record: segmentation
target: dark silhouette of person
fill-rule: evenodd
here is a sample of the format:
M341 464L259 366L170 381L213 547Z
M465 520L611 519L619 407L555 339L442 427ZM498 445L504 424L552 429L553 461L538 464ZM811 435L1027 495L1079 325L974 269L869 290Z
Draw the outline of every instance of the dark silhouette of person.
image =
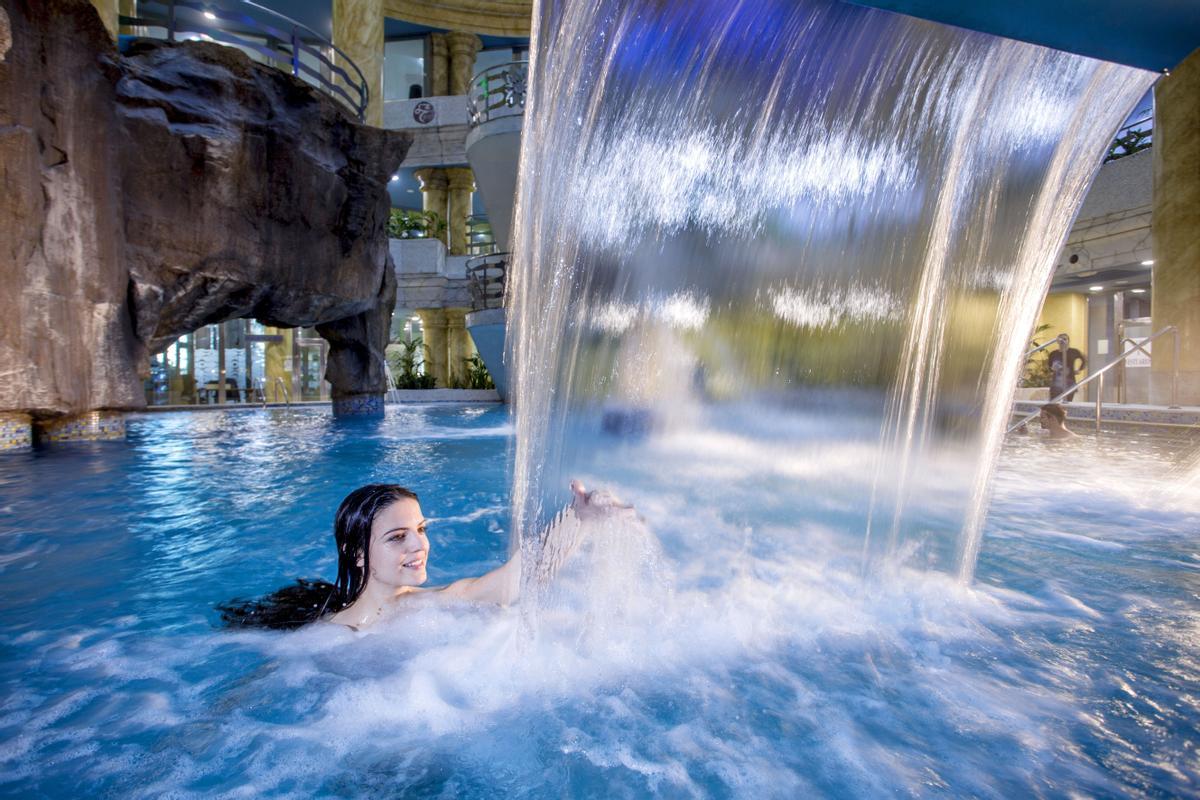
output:
M1057 398L1065 392L1064 400L1070 402L1075 395L1074 388L1077 382L1077 374L1087 366L1087 360L1078 349L1071 347L1067 351L1067 369L1064 369L1062 352L1058 350L1050 351L1048 364L1051 372L1050 393L1050 398Z

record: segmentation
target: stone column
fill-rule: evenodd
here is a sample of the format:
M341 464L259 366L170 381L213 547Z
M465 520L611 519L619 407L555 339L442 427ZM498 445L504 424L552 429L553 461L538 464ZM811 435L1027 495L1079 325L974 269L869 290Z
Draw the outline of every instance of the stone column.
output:
M116 39L118 32L118 21L119 11L118 0L91 0L91 3L98 13L101 20L112 37Z
M0 453L8 453L29 451L32 447L32 420L30 415L18 412L0 412Z
M366 112L366 124L381 126L383 121L383 89L384 23L383 0L333 0L332 15L333 43L355 63L366 79L369 96ZM358 97L355 89L345 85L339 77L338 81L352 97ZM338 63L358 81L357 73L346 65Z
M465 318L470 309L462 308L446 308L445 313L447 327L446 340L447 344L448 378L447 387L461 387L465 385L466 367L463 362L473 353L473 344L465 324Z
M451 255L467 255L469 240L468 221L472 207L472 197L475 187L473 172L469 167L445 167L444 171L448 185L447 220L448 250Z
M285 402L284 388L288 393L287 397L293 401L300 398L291 395L293 388L292 356L293 350L293 330L267 327L266 333L282 336L282 341L267 343L265 348L264 367L264 397L269 402ZM282 379L283 387L281 388L277 379Z
M482 40L474 34L460 31L453 31L445 35L449 51L449 95L465 95L469 93L474 70L475 57L482 47Z
M449 94L449 77L450 73L449 50L447 39L447 34L439 33L430 34L430 48L429 61L426 67L428 78L430 96L445 96Z
M428 212L435 212L443 220L448 222L448 196L447 191L449 184L446 170L442 168L431 167L415 170L414 174L420 182L420 186L423 197L423 209ZM443 243L447 243L448 228L438 236Z
M425 352L425 373L434 377L436 381L436 388L447 388L449 384L449 377L447 369L447 317L444 309L434 308L432 309L420 309L416 312L421 319Z
M1154 263L1152 277L1151 321L1155 332L1168 325L1177 326L1181 337L1178 400L1179 405L1200 405L1200 50L1196 50L1155 87L1154 160L1154 202L1152 220ZM1151 378L1151 404L1169 404L1173 369L1173 343L1168 336L1154 341Z

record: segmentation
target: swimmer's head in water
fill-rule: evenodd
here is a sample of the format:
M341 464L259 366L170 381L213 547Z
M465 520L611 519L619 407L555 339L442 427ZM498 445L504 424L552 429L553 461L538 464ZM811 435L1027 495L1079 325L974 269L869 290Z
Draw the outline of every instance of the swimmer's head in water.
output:
M1064 408L1060 405L1056 403L1047 403L1042 406L1038 415L1044 419L1049 418L1060 424L1065 424L1066 418L1066 413Z
M341 503L335 517L335 536L338 553L338 573L336 585L338 606L344 607L354 602L365 588L369 576L391 583L397 578L409 581L399 585L418 585L424 581L425 569L423 556L418 570L411 563L417 554L417 539L424 539L423 521L415 493L401 486L392 484L369 484L353 491ZM401 541L401 528L419 521L421 530L404 531L405 542Z

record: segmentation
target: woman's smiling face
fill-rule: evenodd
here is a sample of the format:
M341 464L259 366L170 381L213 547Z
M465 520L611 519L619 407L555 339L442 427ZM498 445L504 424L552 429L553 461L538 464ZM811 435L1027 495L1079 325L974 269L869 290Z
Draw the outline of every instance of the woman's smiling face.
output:
M399 588L409 586L419 586L427 580L426 566L429 550L429 544L426 532L426 522L416 499L402 498L385 509L376 516L372 524L369 551L370 581L378 581L388 587Z

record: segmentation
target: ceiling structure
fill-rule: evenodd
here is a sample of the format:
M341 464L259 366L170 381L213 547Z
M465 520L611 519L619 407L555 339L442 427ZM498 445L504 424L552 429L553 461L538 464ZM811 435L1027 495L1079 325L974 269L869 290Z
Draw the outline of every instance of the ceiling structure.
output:
M842 0L855 4L904 14L972 30L980 31L1157 72L1172 69L1200 46L1200 0L1059 0L1010 0L987 2L952 0Z

